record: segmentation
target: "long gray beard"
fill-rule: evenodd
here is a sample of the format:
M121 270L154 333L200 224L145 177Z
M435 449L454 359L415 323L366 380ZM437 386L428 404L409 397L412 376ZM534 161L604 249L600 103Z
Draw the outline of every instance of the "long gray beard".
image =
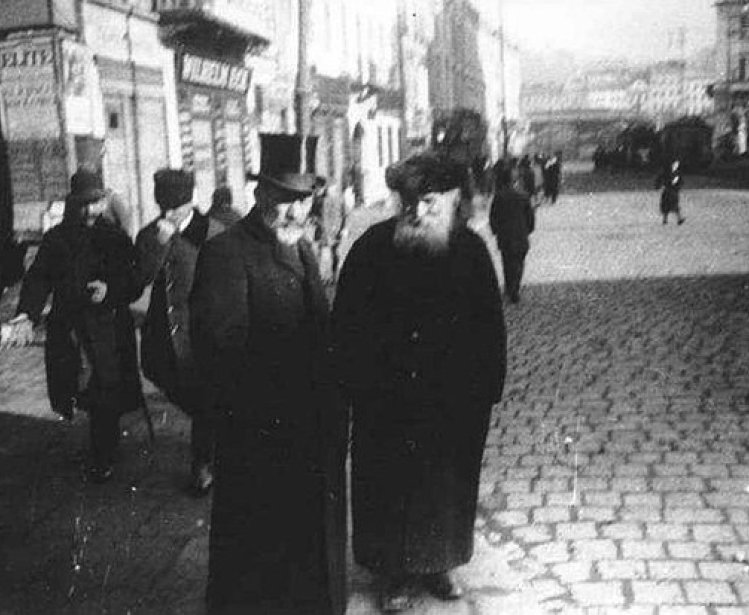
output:
M286 245L294 245L301 239L304 234L304 228L297 225L289 225L275 228L274 232L278 241Z
M437 255L447 251L454 226L452 223L439 225L429 224L415 224L406 218L399 218L396 224L394 236L394 244L397 248L406 252L425 253L429 255Z

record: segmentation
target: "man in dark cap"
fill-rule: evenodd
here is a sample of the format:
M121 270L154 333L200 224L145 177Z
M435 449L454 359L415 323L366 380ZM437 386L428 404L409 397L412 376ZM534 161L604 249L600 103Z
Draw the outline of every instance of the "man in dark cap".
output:
M505 374L505 328L496 274L484 242L457 215L459 202L475 199L474 188L488 185L480 178L471 179L467 166L433 153L422 153L388 168L385 181L402 202L397 216L373 226L355 242L342 267L333 312L333 327L338 370L346 398L353 408L352 464L353 547L356 561L382 577L381 607L390 613L408 608L417 584L444 600L459 599L463 593L451 570L471 559L480 465L492 407L500 398Z
M495 167L497 187L490 210L489 220L492 231L495 235L502 258L506 294L512 303L518 303L520 299L520 286L524 269L524 262L529 249L529 236L535 229L535 213L530 200L530 196L514 188L514 169L501 165Z
M192 336L196 354L218 397L216 481L211 522L207 600L210 613L249 613L281 615L341 615L345 610L345 555L346 523L345 470L347 419L335 397L328 369L328 307L313 250L303 235L318 179L313 170L315 139L288 135L262 135L260 173L250 177L257 181L255 206L245 218L205 244L199 258L191 301Z
M135 409L139 402L137 365L127 355L132 328L123 327L123 314L129 317L128 306L140 293L135 267L135 255L132 243L125 233L102 219L106 206L106 194L97 175L81 168L71 179L71 193L66 197L63 221L44 235L34 262L24 279L16 315L5 343L12 346L26 345L33 340L33 326L39 323L48 298L52 294L52 308L46 320L45 359L49 399L53 410L65 418L72 419L74 408L85 409L89 414L91 454L88 476L94 483L111 479L115 448L119 440L119 417L121 413Z
M193 203L194 181L192 173L179 169L161 169L154 174L154 196L162 214L139 232L136 241L141 285L146 286L152 283L150 302L142 329L141 360L144 375L166 393L169 399L192 418L191 432L192 474L190 487L195 495L205 495L210 489L213 479L212 470L214 439L209 396L201 374L194 364L189 331L189 314L188 297L192 288L194 272L199 250L208 236L209 220L197 210Z

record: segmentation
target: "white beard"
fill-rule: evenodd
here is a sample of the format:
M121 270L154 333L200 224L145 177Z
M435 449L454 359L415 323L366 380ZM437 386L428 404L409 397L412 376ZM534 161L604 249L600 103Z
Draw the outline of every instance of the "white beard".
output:
M289 225L277 227L274 230L276 237L280 243L287 245L295 245L301 238L304 234L304 229L297 225Z
M453 228L452 220L433 220L416 223L406 218L400 217L396 224L394 236L394 246L408 252L421 252L433 255L444 253L448 248Z

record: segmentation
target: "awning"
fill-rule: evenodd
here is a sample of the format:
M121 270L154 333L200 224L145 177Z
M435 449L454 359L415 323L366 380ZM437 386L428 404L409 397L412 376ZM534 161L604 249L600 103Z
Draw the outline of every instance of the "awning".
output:
M236 25L209 10L201 8L187 8L164 11L160 13L159 23L168 37L173 37L183 42L191 42L202 46L216 47L218 51L229 49L244 49L244 53L256 54L261 52L270 45L270 40L258 33Z

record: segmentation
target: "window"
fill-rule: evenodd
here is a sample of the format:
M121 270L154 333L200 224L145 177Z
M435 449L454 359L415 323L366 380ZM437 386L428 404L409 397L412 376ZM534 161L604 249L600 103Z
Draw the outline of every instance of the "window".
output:
M746 80L747 76L747 58L742 56L739 60L738 79L742 81Z
M258 116L262 116L264 109L264 99L262 86L256 85L254 90L255 106L255 112Z
M388 164L392 164L394 161L393 135L393 131L392 126L388 126L387 130L388 140L387 138L388 144Z
M749 12L748 12L742 10L739 21L739 35L741 39L749 38Z
M378 158L379 166L382 167L384 166L384 162L383 139L383 131L381 126L378 126L377 130L378 150Z
M109 118L108 122L110 130L117 130L119 127L119 112L109 112Z

